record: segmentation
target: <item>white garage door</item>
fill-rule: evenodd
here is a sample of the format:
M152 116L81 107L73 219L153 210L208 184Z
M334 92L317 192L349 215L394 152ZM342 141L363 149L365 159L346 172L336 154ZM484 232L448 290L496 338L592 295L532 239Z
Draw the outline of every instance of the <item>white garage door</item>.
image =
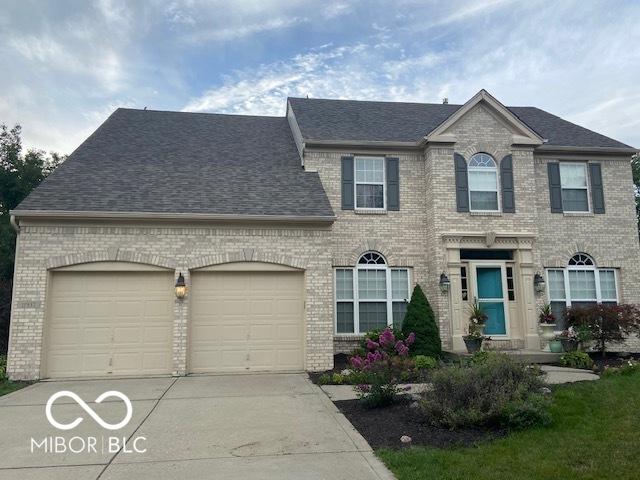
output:
M303 369L303 338L304 318L303 274L298 272L253 272L196 272L192 274L190 348L190 371L194 373L215 372L269 371L299 371Z
M172 371L173 277L169 272L57 272L52 274L51 292L48 307L45 355L45 372L47 377L75 377L90 376L168 374Z

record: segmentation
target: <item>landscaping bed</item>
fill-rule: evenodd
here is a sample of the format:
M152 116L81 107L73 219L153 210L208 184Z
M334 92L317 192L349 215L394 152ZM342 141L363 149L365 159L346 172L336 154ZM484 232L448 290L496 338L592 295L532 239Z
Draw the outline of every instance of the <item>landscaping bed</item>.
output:
M479 442L490 440L504 436L505 430L497 428L484 428L452 430L434 427L425 421L423 416L417 414L417 408L412 399L407 398L387 407L379 409L365 408L359 400L351 400L334 402L337 407L347 418L374 449L383 448L406 448L410 446L426 446L440 448L471 446ZM400 439L403 435L411 437L412 441L408 444L402 443Z
M601 353L597 352L589 354L594 363L594 369L598 374L608 368L618 368L630 360L636 361L636 362L640 361L640 353L628 353L621 355L617 353L608 352L604 358Z

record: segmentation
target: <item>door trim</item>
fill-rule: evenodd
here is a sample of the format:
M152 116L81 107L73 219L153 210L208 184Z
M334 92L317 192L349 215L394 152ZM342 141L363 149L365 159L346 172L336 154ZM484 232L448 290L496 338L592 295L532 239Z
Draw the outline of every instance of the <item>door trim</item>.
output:
M506 273L506 261L484 260L474 260L469 262L469 266L472 279L471 284L473 288L473 298L478 299L477 271L477 267L494 268L500 268L501 273L502 289L503 296L502 300L504 307L505 329L505 334L492 334L488 336L502 340L507 340L511 338L510 331L509 306Z

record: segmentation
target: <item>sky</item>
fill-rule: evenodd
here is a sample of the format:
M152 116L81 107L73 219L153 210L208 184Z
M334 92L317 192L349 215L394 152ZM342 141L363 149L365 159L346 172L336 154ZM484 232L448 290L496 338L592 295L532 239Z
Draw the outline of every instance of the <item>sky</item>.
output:
M261 115L284 115L287 96L393 101L436 102L464 103L483 87L505 105L538 107L636 147L640 147L640 1L559 0L555 1L468 0L428 1L292 1L275 0L173 1L82 0L76 1L4 0L0 15L0 124L21 124L24 146L68 155L118 107Z

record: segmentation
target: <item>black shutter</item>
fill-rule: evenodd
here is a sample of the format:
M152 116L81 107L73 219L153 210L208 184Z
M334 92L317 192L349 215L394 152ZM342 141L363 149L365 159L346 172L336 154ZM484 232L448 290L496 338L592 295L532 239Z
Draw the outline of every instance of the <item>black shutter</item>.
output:
M596 214L605 214L605 208L602 177L601 172L601 165L598 163L589 163L589 169L591 188L591 194L593 206L593 212Z
M354 156L344 156L342 159L341 173L342 179L342 210L354 210Z
M559 162L550 162L547 164L550 202L551 213L563 213L562 198L562 192L560 175Z
M394 211L400 211L399 198L399 159L394 157L386 157L386 177L387 199L387 210Z
M507 155L502 159L500 167L500 176L502 192L502 211L506 213L515 213L515 198L513 176L513 166L512 155Z
M467 163L463 156L457 153L454 153L455 174L456 192L457 212L469 212L468 182Z

